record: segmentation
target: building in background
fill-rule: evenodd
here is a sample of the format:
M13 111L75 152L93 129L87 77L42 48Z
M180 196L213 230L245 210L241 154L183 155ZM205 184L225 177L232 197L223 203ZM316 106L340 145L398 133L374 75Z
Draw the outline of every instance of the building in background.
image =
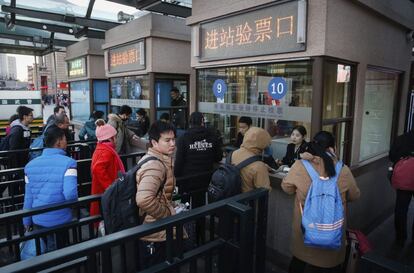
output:
M36 57L36 63L31 66L28 66L28 81L31 89L36 90L41 90L42 94L46 94L50 95L58 93L67 93L67 71L66 64L64 60L67 52L55 52L47 55L43 56Z
M0 79L5 80L7 77L7 55L5 54L0 54Z
M16 57L12 56L7 56L7 75L8 79L15 80L17 79L17 72L16 61Z

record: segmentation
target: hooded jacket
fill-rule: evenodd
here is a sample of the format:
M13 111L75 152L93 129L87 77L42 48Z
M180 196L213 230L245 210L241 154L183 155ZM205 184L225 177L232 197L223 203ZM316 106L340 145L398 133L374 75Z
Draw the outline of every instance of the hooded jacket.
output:
M96 128L95 120L93 119L89 119L91 120L86 121L84 125L81 129L79 133L79 139L81 140L85 140L85 136L87 136L87 140L89 141L92 140L96 140L96 136L95 132Z
M233 152L231 162L232 164L236 165L248 158L257 155L262 155L265 148L269 146L271 142L271 138L268 132L261 128L255 127L250 127L246 133L244 137L243 142L240 148ZM271 189L270 184L268 169L267 165L261 161L256 161L242 169L240 173L242 180L242 192L250 191L260 187Z
M9 150L29 149L31 140L31 132L29 128L23 124L18 120L13 126L8 137L9 145ZM24 167L29 160L29 154L28 150L23 152L19 152L11 154L9 156L10 165L9 168L15 168Z
M140 210L140 214L145 216L143 223L150 223L175 214L175 211L172 205L172 195L175 185L175 178L173 172L173 162L172 157L162 154L150 147L147 153L141 160L145 159L149 156L154 156L161 160L151 160L141 166L136 175L137 188L136 199L137 204ZM160 242L166 240L166 232L164 230L144 237L141 239L145 241ZM162 186L165 180L163 188L159 191Z
M294 204L293 215L291 248L292 248L292 255L305 262L315 266L327 268L334 267L344 262L346 249L345 241L346 217L345 218L344 230L342 240L342 246L340 250L332 250L309 247L305 246L301 226L301 222L302 216L300 210L300 203L303 207L310 186L312 181L305 168L301 160L297 160L293 165L287 176L283 180L281 186L284 191L289 194L296 194ZM341 194L344 210L344 216L346 216L346 205L348 201L351 201L359 198L360 192L357 186L354 178L349 168L344 165L339 175L337 183ZM309 160L312 165L319 174L326 177L326 174L323 161L320 157L314 156L307 152L302 155L302 159ZM333 161L336 165L336 160Z
M204 127L195 127L188 129L182 136L178 138L176 145L177 147L174 168L174 173L176 177L199 173L205 171L212 170L215 162L219 162L222 158L221 142L220 139L214 131Z
M120 154L129 154L134 152L138 150L146 150L146 143L133 133L131 130L127 128L123 120L116 114L108 114L108 123L112 126L117 130L116 151Z

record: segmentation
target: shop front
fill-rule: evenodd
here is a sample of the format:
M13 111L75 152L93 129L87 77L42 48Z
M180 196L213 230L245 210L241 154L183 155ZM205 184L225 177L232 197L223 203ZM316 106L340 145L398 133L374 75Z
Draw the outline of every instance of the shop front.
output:
M103 51L101 48L103 40L97 39L86 39L68 47L66 59L68 71L70 102L70 111L72 121L76 124L81 125L89 119L93 111L102 111L107 116L109 109L109 93L108 82L105 77Z
M129 105L135 113L138 109L144 109L150 118L150 122L160 119L162 114L167 113L178 129L185 129L187 125L189 93L189 86L191 70L190 63L190 28L186 26L184 20L155 14L149 14L107 31L104 46L106 75L110 80L110 98L111 112L117 113L121 105ZM171 90L177 88L181 104L175 104ZM133 120L136 115L132 115Z
M408 16L408 10L414 11L411 5L398 0L405 10L395 12L392 7L384 10L380 4L367 1L324 0L312 1L296 0L284 1L234 1L232 6L221 1L193 1L192 16L186 19L192 30L191 66L197 70L196 95L197 109L205 114L208 124L221 131L225 143L233 145L238 131L238 119L242 116L252 117L253 125L266 129L272 137L273 157L280 159L284 156L292 128L300 124L306 128L308 141L320 130L330 131L336 136L336 155L351 168L364 198L349 206L350 226L361 229L367 232L393 212L395 194L386 178L388 152L394 137L404 131L412 44L407 38L407 33L414 28L414 20ZM270 193L269 206L268 247L269 253L291 256L289 246L291 215L294 199L280 190L281 177L271 177L274 190ZM381 28L381 35L376 31Z

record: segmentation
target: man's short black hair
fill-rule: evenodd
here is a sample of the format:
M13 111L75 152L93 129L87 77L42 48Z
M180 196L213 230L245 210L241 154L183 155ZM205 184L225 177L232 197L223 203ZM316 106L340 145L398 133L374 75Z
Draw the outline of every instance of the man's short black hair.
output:
M148 132L150 144L151 142L151 140L156 140L154 141L158 142L160 137L161 137L161 134L171 132L169 131L173 131L174 132L174 136L176 136L176 134L175 127L170 123L165 122L161 121L155 121L151 126Z
M27 115L28 115L33 112L33 109L25 106L20 106L18 109L18 115L20 120L23 120L24 116Z
M65 131L56 126L50 126L52 127L48 128L47 133L45 136L45 147L49 148L53 148L57 142L65 136Z
M238 123L244 123L248 125L250 127L252 123L252 119L250 117L246 116L242 116L241 118L240 116Z
M190 116L190 126L193 127L200 127L202 125L204 121L204 117L202 113L200 112L193 112Z
M179 89L177 87L173 87L170 92L180 93Z
M122 105L120 108L119 113L121 116L122 114L131 115L132 113L132 108L130 106L126 105Z
M170 119L170 115L167 113L162 113L160 117L160 120L164 120L169 121Z
M146 116L147 114L145 110L141 108L137 110L136 113L142 116Z
M59 105L59 106L54 107L54 114L57 114L61 108L62 109L65 110L65 108L64 107Z

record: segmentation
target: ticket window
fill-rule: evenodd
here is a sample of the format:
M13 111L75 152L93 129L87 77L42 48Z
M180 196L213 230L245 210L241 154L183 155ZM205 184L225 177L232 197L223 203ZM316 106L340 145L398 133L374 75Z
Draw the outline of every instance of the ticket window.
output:
M174 125L178 131L185 130L188 126L187 122L188 118L188 82L185 80L179 80L159 79L155 81L154 89L155 107L156 119L158 120L168 114L170 120ZM179 94L175 101L180 101L179 105L173 101L173 95L171 91L173 87L178 88Z

